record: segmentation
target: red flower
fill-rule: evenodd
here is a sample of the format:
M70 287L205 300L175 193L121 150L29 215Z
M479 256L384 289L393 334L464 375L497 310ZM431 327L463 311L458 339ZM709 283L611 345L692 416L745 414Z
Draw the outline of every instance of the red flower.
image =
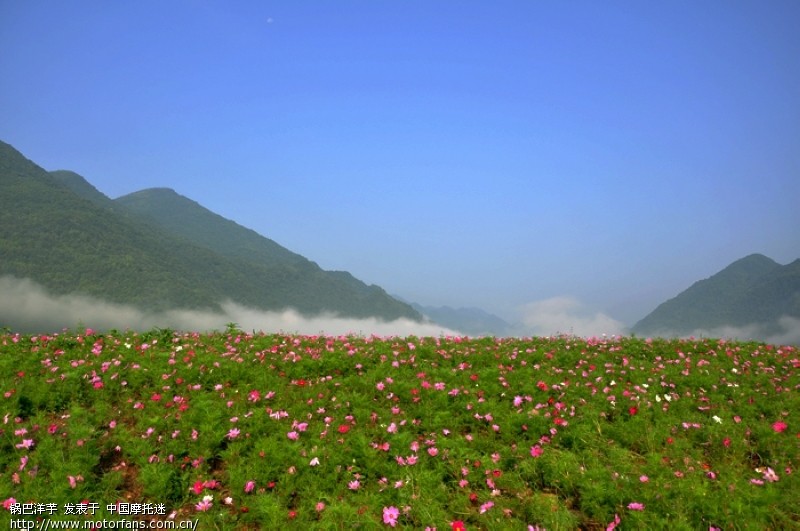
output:
M293 510L289 510L288 514L288 518L291 519L295 519L297 516L297 511Z
M629 408L629 414L632 416L636 415L638 411L637 407L633 406Z
M466 527L463 521L455 521L453 522L452 523L452 530L455 531L466 531Z
M727 437L723 439L723 444L725 447L729 447L731 443L731 439Z
M772 424L772 428L776 433L780 433L784 431L788 426L785 422L781 421L776 421L776 422Z
M345 424L341 424L343 425L339 425L338 429L339 433L345 434L346 433L350 430L350 426Z

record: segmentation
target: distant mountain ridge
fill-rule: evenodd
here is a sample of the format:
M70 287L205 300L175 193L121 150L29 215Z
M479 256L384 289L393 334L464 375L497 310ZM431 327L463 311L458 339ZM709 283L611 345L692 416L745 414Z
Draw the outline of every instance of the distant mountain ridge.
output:
M761 254L753 254L734 262L718 273L706 279L698 281L675 297L661 304L652 312L634 325L631 332L641 335L688 335L700 330L706 331L730 327L755 327L762 333L768 335L781 332L780 320L785 317L800 318L800 258L787 265L781 265Z
M422 316L408 305L393 298L378 286L365 284L346 272L324 271L318 265L247 228L241 226L168 189L150 189L111 200L75 172L61 170L48 173L6 143L0 142L0 271L0 275L31 279L55 294L82 294L146 309L161 310L179 308L216 310L225 299L260 310L294 309L305 315L331 313L346 317L393 320L401 317L421 322Z
M416 303L410 303L414 309L437 324L473 336L496 336L501 337L511 335L512 329L511 325L501 318L478 308L454 308L447 306L436 307L430 306L423 306Z

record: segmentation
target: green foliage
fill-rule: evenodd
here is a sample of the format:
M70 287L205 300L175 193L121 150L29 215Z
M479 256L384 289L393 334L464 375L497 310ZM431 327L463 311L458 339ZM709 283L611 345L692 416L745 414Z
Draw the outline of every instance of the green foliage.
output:
M226 331L205 335L161 329L111 334L0 335L0 409L9 421L0 427L0 498L47 503L91 499L105 504L123 500L166 504L177 520L193 518L209 529L293 528L328 529L384 529L383 510L397 507L399 528L448 527L458 519L469 529L524 529L529 525L555 529L602 529L619 518L621 528L735 528L745 521L754 528L794 528L800 521L794 502L799 491L797 429L799 369L797 348L708 340L579 339L570 337L513 339L314 337L244 333L232 323Z

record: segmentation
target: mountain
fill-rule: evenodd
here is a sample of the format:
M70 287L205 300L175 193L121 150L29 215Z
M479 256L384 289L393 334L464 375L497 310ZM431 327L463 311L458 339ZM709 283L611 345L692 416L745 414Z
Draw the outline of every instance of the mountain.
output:
M408 305L394 299L378 286L364 284L348 273L324 271L314 263L168 189L147 190L115 200L106 197L77 173L64 171L46 172L5 142L0 142L0 267L0 274L34 280L55 295L80 294L150 310L163 310L177 308L217 310L225 299L261 310L293 309L307 315L329 312L345 317L375 317L386 321L402 317L418 321L422 317Z
M454 308L447 306L438 307L424 306L412 302L413 308L436 324L473 336L505 336L510 334L511 325L499 317L478 308Z
M785 332L779 323L782 317L800 318L800 258L787 265L781 265L761 254L753 254L734 262L713 276L697 282L674 298L664 302L632 328L632 332L639 335L688 335L699 331L711 331L717 329L751 327L763 336Z
M327 311L350 317L378 317L387 320L403 317L418 321L422 317L409 306L391 297L378 286L365 284L345 271L323 271L317 264L244 227L213 212L168 188L154 188L133 193L113 200L121 210L176 237L226 258L240 270L247 272L248 283L229 287L228 296L238 302L266 309L294 308L302 313L311 314Z

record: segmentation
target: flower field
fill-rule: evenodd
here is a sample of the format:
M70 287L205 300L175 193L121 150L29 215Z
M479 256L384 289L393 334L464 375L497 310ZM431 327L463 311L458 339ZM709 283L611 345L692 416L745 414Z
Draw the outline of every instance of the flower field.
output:
M341 529L782 529L800 528L800 352L794 347L706 339L674 340L627 338L508 338L308 336L245 333L232 326L224 332L206 334L159 331L98 334L90 330L47 335L0 334L0 522L23 504L60 504L59 519L117 518L122 508L135 520L198 519L200 529L249 529L272 528ZM64 504L95 504L95 514L64 515ZM44 510L28 520L56 518Z

